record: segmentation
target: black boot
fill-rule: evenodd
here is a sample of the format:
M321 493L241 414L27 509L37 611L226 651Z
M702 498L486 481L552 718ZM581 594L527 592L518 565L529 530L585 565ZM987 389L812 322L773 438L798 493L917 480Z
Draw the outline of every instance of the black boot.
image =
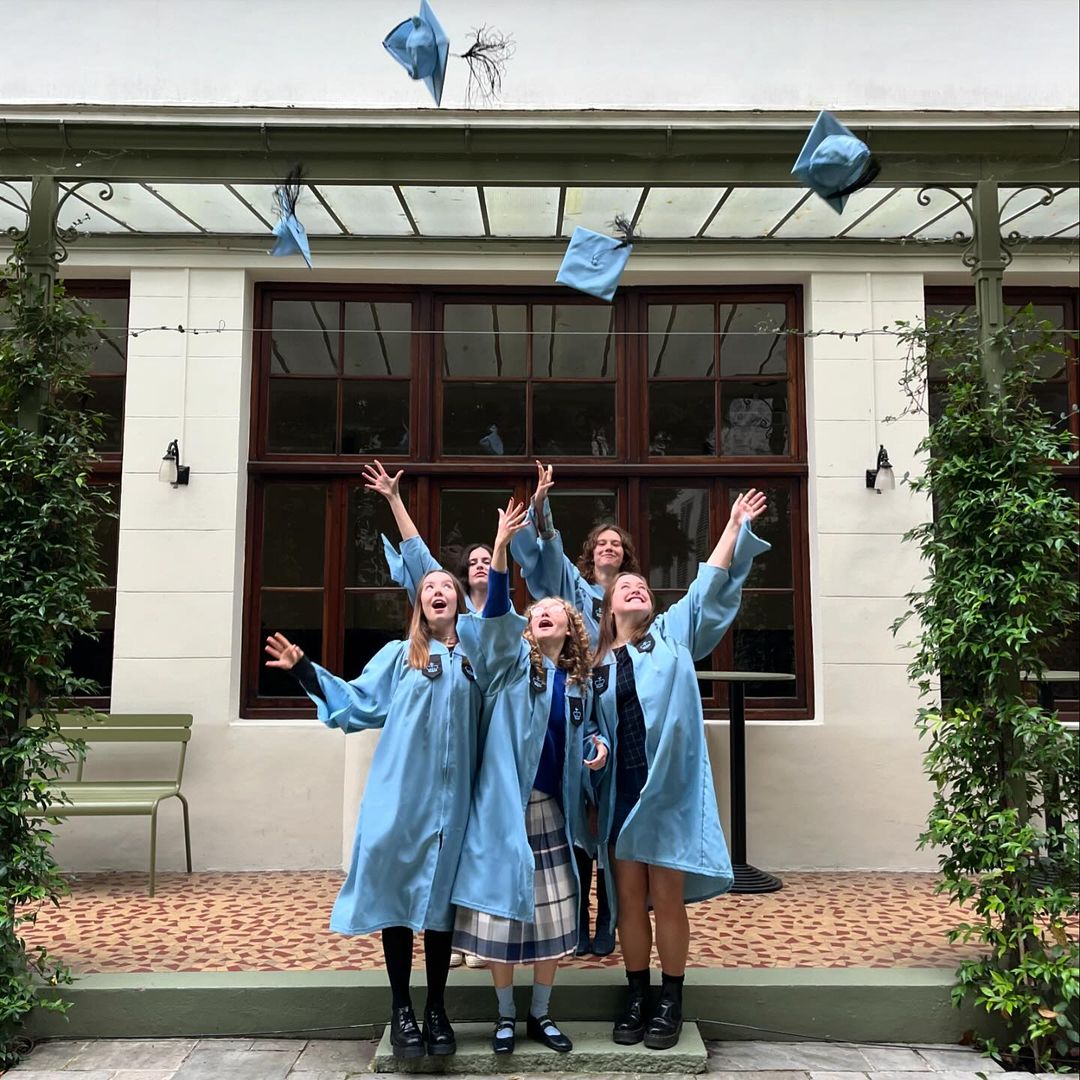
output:
M652 1049L669 1049L677 1044L681 1035L682 1021L682 995L683 977L675 977L664 974L660 998L653 1015L647 1026L644 1037L645 1047Z
M423 1028L423 1040L428 1054L432 1056L448 1056L456 1053L456 1039L454 1031L447 1016L444 1006L428 1006L425 1010Z
M633 1045L641 1042L645 1035L646 1028L651 1016L651 1007L649 977L649 970L627 972L629 986L626 1006L623 1013L613 1027L613 1042L622 1045Z
M411 1006L402 1006L393 1009L391 1014L390 1037L392 1053L395 1058L408 1059L422 1057L425 1053L424 1041Z

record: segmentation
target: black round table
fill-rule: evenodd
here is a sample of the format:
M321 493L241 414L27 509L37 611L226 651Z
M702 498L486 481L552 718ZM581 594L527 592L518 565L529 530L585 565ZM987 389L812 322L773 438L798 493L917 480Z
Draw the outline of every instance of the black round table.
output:
M760 894L779 890L783 887L781 879L748 863L746 848L746 758L745 735L745 684L763 682L792 682L796 676L785 673L725 671L698 671L696 676L700 681L729 683L730 748L729 757L731 819L731 855L734 877L732 892L742 894Z

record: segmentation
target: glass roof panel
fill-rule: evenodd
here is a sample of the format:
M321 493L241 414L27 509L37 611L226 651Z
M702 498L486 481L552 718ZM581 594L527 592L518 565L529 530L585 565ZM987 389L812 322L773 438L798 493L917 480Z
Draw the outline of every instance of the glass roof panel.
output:
M104 188L99 183L85 183L65 202L60 215L60 223L66 227L77 222L80 232L97 233L111 233L128 231L110 219L115 218L137 232L174 233L199 233L198 229L140 184L120 183L113 185L113 197L107 200L100 198ZM61 184L62 190L68 190L68 186Z
M345 225L351 234L363 236L412 236L412 228L396 194L391 186L359 185L335 185L319 184L318 190L337 216Z
M402 186L402 193L422 235L433 236L484 236L484 229L477 188L453 186Z
M578 225L610 236L613 232L613 221L617 213L631 220L641 198L642 186L632 187L567 187L566 193L562 234L569 237Z
M727 187L657 187L649 190L645 203L638 220L638 225L644 237L693 237L697 235L726 191Z
M940 190L927 191L928 205L920 206L917 201L918 188L898 188L893 195L865 219L843 234L849 238L894 238L911 235L927 222L956 204L955 196ZM970 188L957 188L958 193L966 197L970 195ZM922 235L941 235L933 225L931 231Z
M1026 236L1048 236L1056 234L1080 222L1080 188L1072 187L1056 195L1054 201L1048 206L1037 206L1008 224L1003 231L1007 233L1015 230ZM1078 229L1074 228L1060 235L1074 237L1078 235ZM1009 208L1010 212L1027 193L1014 201Z
M556 236L557 218L560 188L556 187L511 187L485 186L483 190L491 233L496 236Z
M844 228L885 198L889 192L888 188L869 186L854 193L849 197L842 213L838 214L828 202L815 195L802 204L774 235L781 238L825 238L835 236Z
M704 234L710 237L760 237L768 234L806 193L803 188L735 187Z
M323 207L309 188L305 186L299 197L297 205L297 216L309 235L341 235L342 231ZM274 184L233 184L233 188L260 214L273 224L276 220L274 197Z
M27 214L21 207L17 198L8 188L0 187L0 233L12 227L23 231L27 226ZM30 194L30 183L26 181L11 181L12 186L29 202Z
M147 185L163 199L196 222L208 232L242 234L264 232L267 226L223 184L192 184L156 183Z

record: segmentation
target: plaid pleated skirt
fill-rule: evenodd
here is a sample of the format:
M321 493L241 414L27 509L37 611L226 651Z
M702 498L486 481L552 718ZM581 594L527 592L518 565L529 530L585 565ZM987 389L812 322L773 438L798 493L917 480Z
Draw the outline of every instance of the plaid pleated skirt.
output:
M454 948L493 962L523 964L566 956L575 950L578 938L577 889L572 856L566 837L564 816L555 798L533 789L525 813L526 832L535 860L534 882L535 909L533 922L521 922L458 906L453 941Z

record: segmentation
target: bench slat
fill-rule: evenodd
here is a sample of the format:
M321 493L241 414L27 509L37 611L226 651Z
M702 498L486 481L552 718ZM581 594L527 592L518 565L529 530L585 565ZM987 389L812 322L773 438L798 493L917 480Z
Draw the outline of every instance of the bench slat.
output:
M70 713L58 714L59 725L63 729L95 727L108 728L127 728L131 727L146 728L188 728L192 726L193 718L191 714L96 714L89 719L82 715Z
M101 729L93 728L67 729L73 737L77 737L88 743L150 743L154 742L171 743L185 743L191 740L191 730L186 728L143 728Z

